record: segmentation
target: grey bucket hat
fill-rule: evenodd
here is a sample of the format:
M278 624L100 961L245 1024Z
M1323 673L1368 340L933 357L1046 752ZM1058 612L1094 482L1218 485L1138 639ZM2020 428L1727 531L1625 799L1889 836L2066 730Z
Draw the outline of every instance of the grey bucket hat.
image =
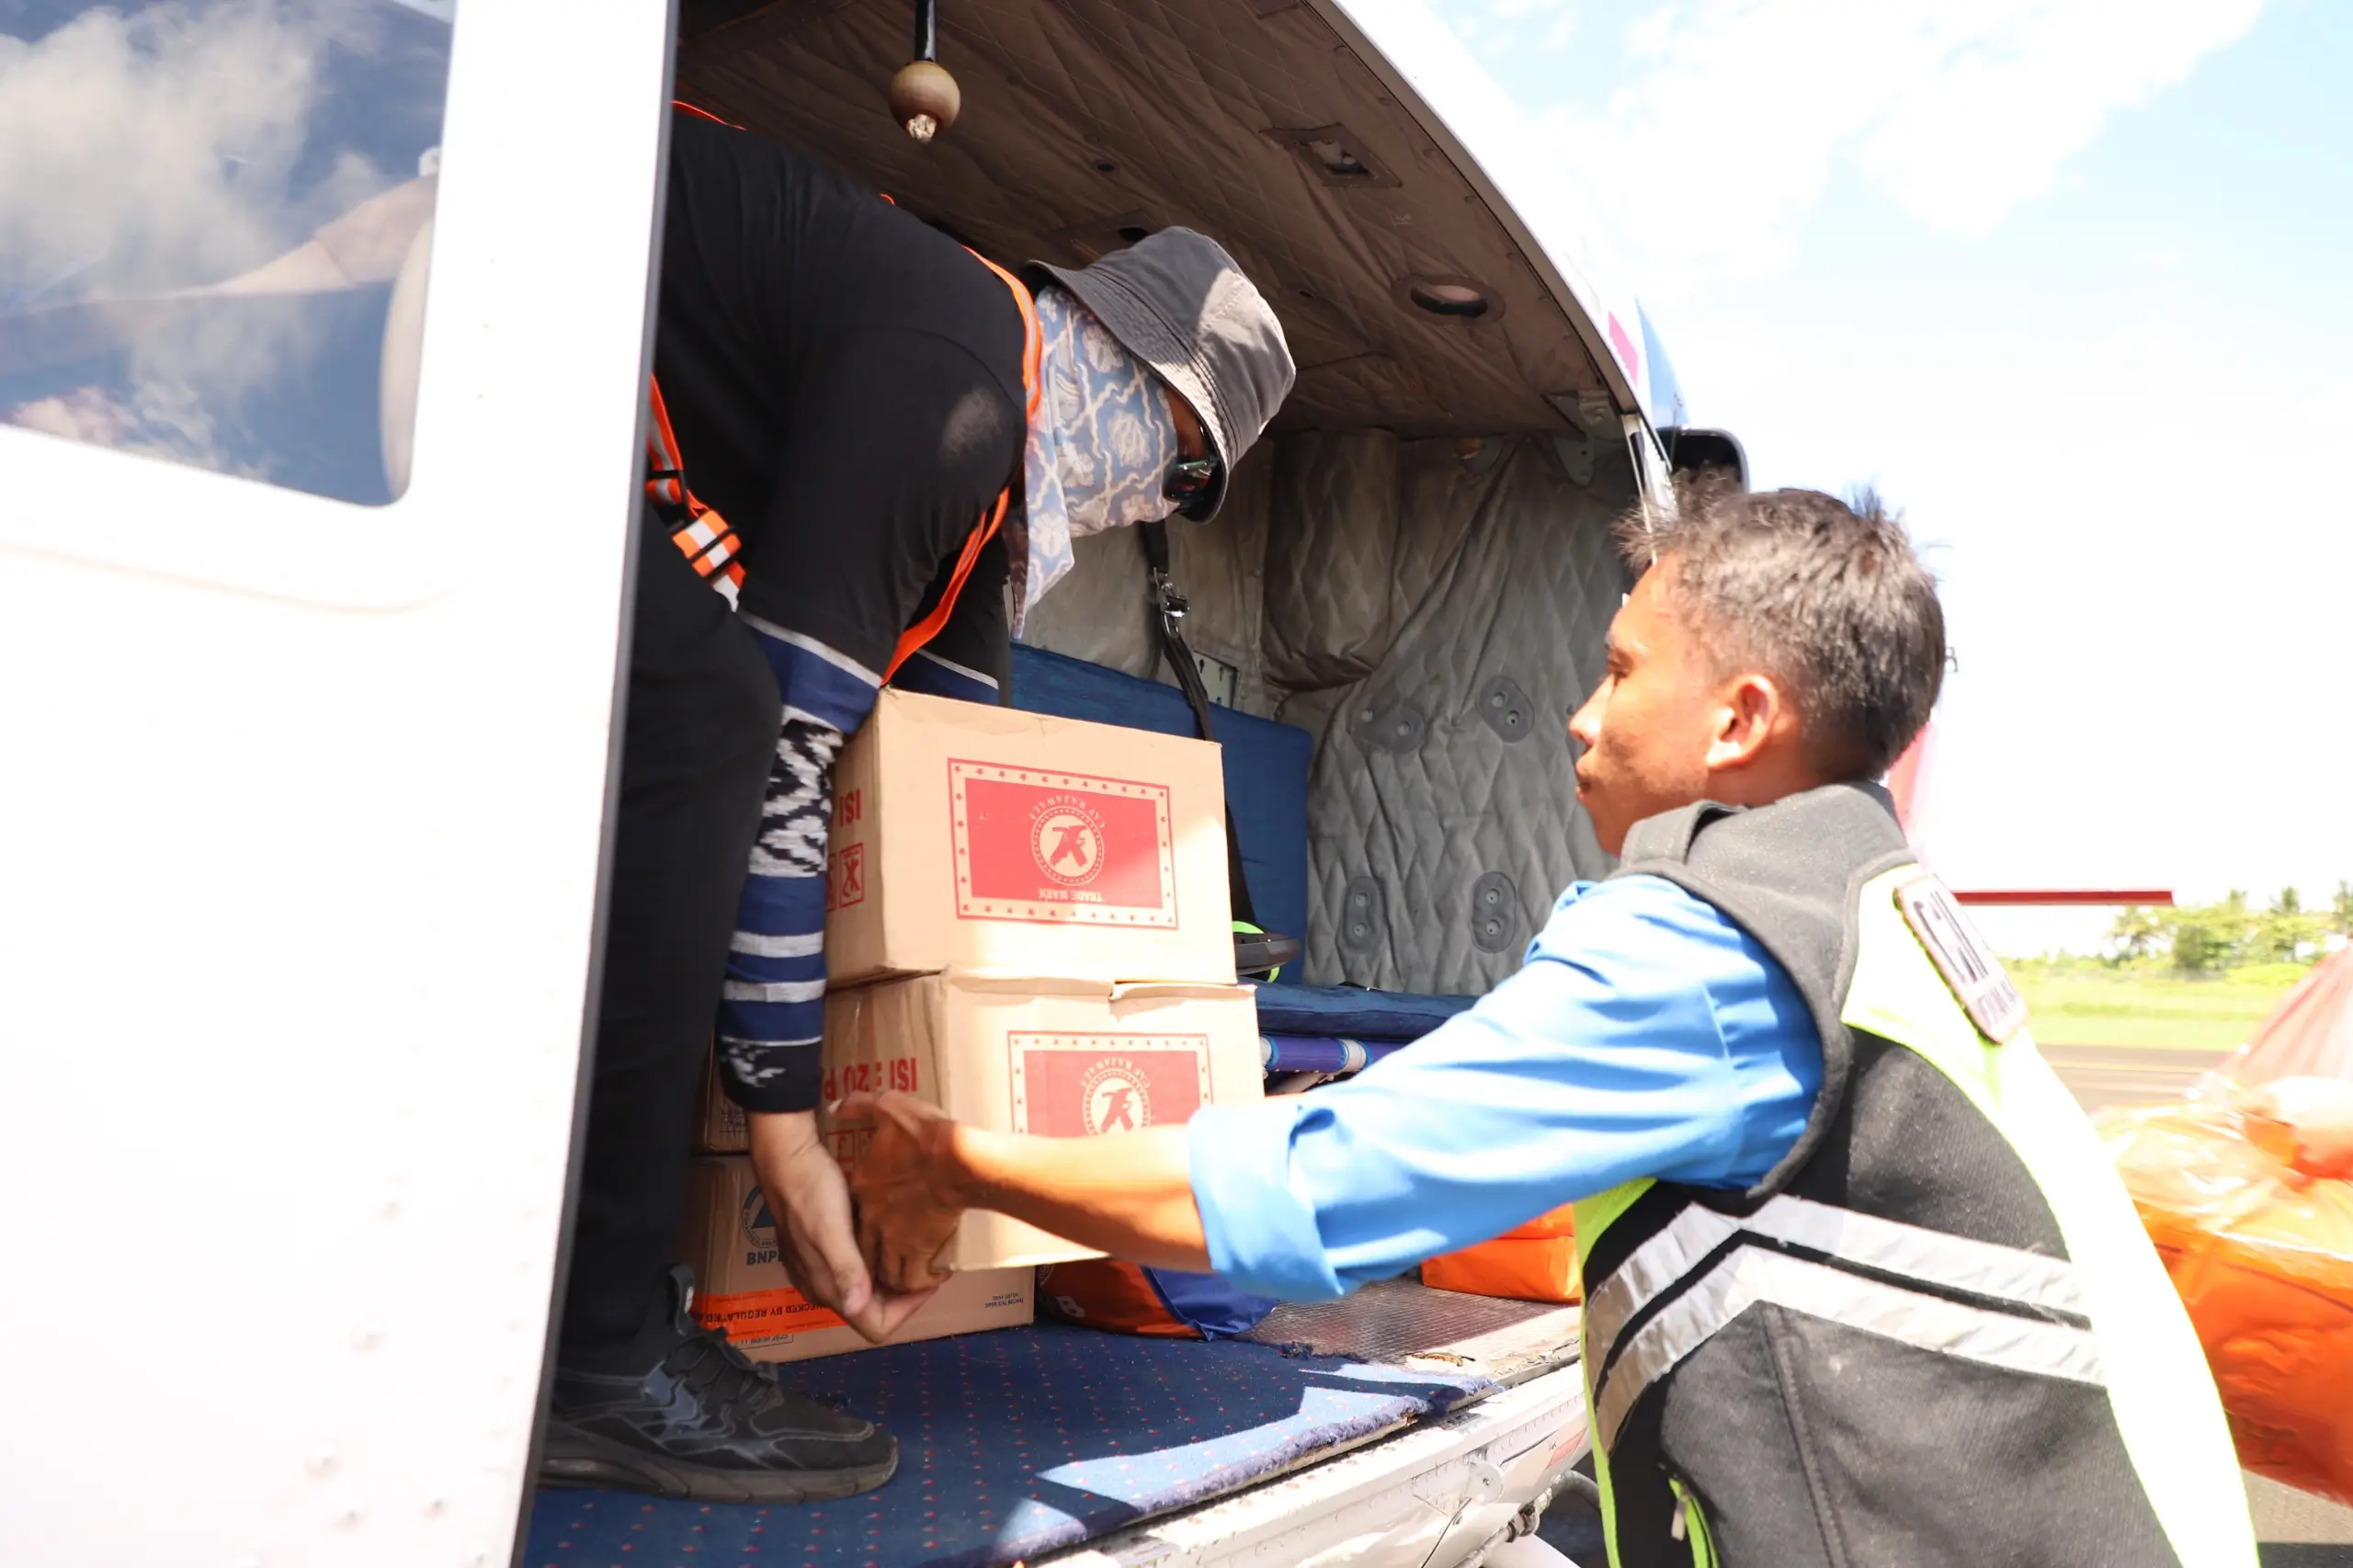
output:
M1193 230L1171 226L1083 268L1068 269L1033 261L1023 271L1033 288L1051 281L1070 290L1123 346L1164 379L1195 411L1219 463L1218 478L1184 514L1206 521L1222 505L1233 467L1258 438L1294 383L1295 367L1279 323L1258 290L1220 244Z

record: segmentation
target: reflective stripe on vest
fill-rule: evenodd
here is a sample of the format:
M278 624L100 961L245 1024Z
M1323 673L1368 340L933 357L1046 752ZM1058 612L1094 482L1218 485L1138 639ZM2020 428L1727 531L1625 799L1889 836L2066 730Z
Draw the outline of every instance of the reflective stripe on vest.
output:
M2088 1334L2074 1267L2068 1262L1780 1194L1742 1219L1693 1204L1633 1251L1595 1291L1586 1307L1584 1349L1598 1434L1608 1443L1641 1392L1748 1306L1765 1301L1930 1348L2023 1369L2099 1382L2099 1355ZM1620 1346L1619 1337L1632 1318L1686 1281L1688 1291ZM1903 1288L1903 1282L2009 1303L2011 1312L1975 1306ZM1893 1280L1859 1276L1857 1267Z
M2022 1029L1997 1046L1982 1030L1904 914L1905 894L1918 895L1927 873L1908 863L1880 872L1852 892L1839 1020L1926 1062L1963 1096L2023 1165L2063 1239L2064 1259L1779 1192L1740 1216L1693 1199L1665 1213L1644 1208L1644 1233L1605 1276L1590 1271L1596 1244L1624 1224L1656 1184L1634 1180L1578 1203L1577 1243L1587 1269L1584 1346L1596 1465L1611 1560L1664 1561L1659 1541L1622 1542L1613 1466L1632 1460L1640 1485L1661 1486L1649 1467L1680 1462L1659 1428L1633 1416L1677 1370L1754 1308L1770 1308L2061 1388L2095 1391L2112 1411L2133 1480L2182 1565L2252 1568L2254 1558L2234 1452L2201 1353L2163 1268L2075 1101ZM1728 1527L1722 1512L1709 1521L1720 1539ZM1900 1142L1878 1156L1902 1161ZM1965 1561L1959 1548L1936 1561Z
M1675 1366L1753 1305L1770 1303L1929 1350L2017 1370L2099 1385L2105 1381L2097 1342L2086 1326L1963 1303L1780 1251L1742 1244L1718 1258L1683 1293L1633 1333L1622 1346L1587 1340L1588 1365L1603 1366L1593 1386L1593 1415L1597 1439L1610 1445L1635 1401Z
M2181 1302L2116 1174L2072 1094L2035 1047L2029 1027L2002 1047L1990 1047L1904 918L1900 894L1924 873L1915 866L1881 874L1858 892L1857 964L1841 1011L1844 1022L1912 1050L1955 1083L2019 1155L2058 1221L2108 1369L2107 1392L2135 1470L2183 1564L2254 1566L2253 1536L2233 1444L2205 1358Z

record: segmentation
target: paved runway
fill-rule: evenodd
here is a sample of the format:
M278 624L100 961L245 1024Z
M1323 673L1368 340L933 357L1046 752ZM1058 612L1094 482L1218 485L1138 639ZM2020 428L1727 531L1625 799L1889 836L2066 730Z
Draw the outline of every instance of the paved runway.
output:
M2148 1104L2182 1097L2200 1074L2221 1062L2220 1053L2158 1048L2092 1046L2041 1046L2042 1053L2086 1110Z

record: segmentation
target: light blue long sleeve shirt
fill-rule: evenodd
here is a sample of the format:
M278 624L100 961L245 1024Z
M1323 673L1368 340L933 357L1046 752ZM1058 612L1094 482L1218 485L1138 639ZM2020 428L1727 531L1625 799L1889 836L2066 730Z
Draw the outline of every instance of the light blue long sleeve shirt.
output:
M1641 876L1574 885L1558 902L1518 971L1463 1015L1342 1085L1256 1106L1208 1107L1194 1116L1188 1133L1191 1180L1215 1269L1245 1290L1291 1300L1328 1299L1435 1256L1490 1238L1563 1204L1639 1176L1741 1189L1762 1178L1794 1143L1812 1108L1822 1074L1818 1032L1792 981L1756 941L1707 903L1664 879Z

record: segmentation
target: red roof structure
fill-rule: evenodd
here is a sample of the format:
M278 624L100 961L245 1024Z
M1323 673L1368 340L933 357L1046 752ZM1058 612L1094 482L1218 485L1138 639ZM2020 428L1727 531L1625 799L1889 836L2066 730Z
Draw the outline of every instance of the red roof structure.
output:
M2353 1079L2353 946L2320 962L2294 987L2223 1069L2227 1075L2242 1083L2254 1084L2293 1075Z

